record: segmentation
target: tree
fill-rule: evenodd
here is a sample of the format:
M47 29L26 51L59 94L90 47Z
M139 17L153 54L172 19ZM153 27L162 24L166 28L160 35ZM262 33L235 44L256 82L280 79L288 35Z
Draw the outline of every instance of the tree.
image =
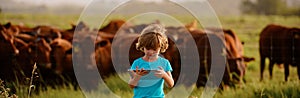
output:
M278 14L283 7L285 3L281 0L258 0L257 2L256 9L257 7L256 11L258 12L258 14L270 15L274 15Z
M256 4L252 2L249 0L243 0L241 6L240 7L242 12L248 14L256 14L256 11L253 9L256 9Z
M248 14L250 12L255 14L270 15L277 15L281 13L287 9L286 5L284 4L286 3L282 1L284 0L256 0L256 2L253 2L249 0L244 0L242 3L241 8L243 12L244 13Z

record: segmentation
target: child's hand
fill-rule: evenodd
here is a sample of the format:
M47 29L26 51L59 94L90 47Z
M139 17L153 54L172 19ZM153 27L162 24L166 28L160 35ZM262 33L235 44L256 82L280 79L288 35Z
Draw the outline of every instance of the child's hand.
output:
M148 71L144 70L144 68L143 68L140 70L138 70L138 66L137 65L135 72L133 70L131 71L134 76L139 76L137 75L142 76L143 76L149 73Z
M163 77L167 74L166 73L162 67L161 66L157 67L160 69L158 70L156 70L155 75L156 77L161 78L165 78Z

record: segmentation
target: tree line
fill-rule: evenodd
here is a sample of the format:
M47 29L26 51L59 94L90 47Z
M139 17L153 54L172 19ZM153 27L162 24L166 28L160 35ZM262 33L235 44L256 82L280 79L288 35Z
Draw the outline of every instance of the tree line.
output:
M300 6L293 6L295 7L287 6L287 5L285 0L255 0L257 1L249 0L243 0L241 6L241 10L243 14L250 14L267 15L277 15L290 16L294 15L295 16L300 16Z

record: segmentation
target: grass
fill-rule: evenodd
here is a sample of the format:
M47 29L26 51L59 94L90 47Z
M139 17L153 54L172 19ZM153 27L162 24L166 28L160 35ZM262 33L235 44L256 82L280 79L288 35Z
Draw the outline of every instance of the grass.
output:
M219 91L213 96L216 98L300 98L300 83L297 77L297 72L295 67L290 67L290 79L288 82L284 82L284 72L276 66L274 68L273 75L273 80L269 80L269 76L267 70L268 66L266 67L264 75L265 77L264 81L260 82L259 79L260 74L259 73L259 59L258 46L259 34L264 27L268 24L273 23L291 27L300 27L300 17L292 16L287 17L279 16L250 16L247 15L243 16L227 16L219 17L221 23L224 29L232 29L245 44L244 47L245 55L250 57L254 57L256 61L248 63L246 78L247 82L240 87L232 88L227 89L223 91ZM49 88L49 90L41 92L39 95L33 95L32 98L61 98L70 97L74 98L95 97L105 97L103 98L114 96L114 97L119 96L123 98L129 98L133 96L132 90L127 86L127 81L121 80L116 76L112 76L106 80L107 82L106 86L108 86L112 92L110 93L106 90L103 89L104 84L100 85L98 90L91 92L75 91L71 88L66 87L59 89L53 89ZM0 23L3 24L10 21L14 24L24 23L25 25L30 27L38 25L49 25L61 28L66 29L70 28L70 23L76 23L79 17L78 15L44 15L22 14L8 14L2 13L0 16ZM201 97L202 92L204 88L194 89L191 93L190 98L197 98ZM188 23L193 21L193 18L189 17L179 16L175 16L184 24ZM21 90L16 94L21 98L27 97L27 89ZM168 97L182 97L182 91L177 91L179 92L172 95ZM130 17L121 16L118 16L107 19L127 19ZM171 90L169 89L164 90L168 93ZM187 88L182 87L183 91Z

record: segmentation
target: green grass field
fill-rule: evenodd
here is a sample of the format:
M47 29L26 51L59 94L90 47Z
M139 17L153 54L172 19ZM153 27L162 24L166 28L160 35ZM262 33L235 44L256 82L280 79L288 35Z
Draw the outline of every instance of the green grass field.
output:
M269 80L269 76L267 70L268 66L266 67L264 75L265 76L265 80L261 82L259 80L259 69L259 59L258 46L259 34L264 27L268 24L272 23L292 27L300 27L300 17L296 17L270 16L246 16L225 16L219 17L221 23L224 29L232 29L238 35L241 40L245 42L244 49L245 55L250 57L254 57L255 61L248 64L246 75L246 83L239 87L226 89L226 90L217 92L213 97L220 98L300 98L300 82L297 77L297 73L296 68L290 67L291 72L290 73L289 81L284 83L284 72L276 66L274 68L273 75L273 80ZM130 98L133 94L131 89L127 85L126 81L119 80L113 76L106 80L107 82L107 86L115 93L108 93L101 90L101 86L99 86L99 90L85 94L80 91L75 91L71 88L54 89L50 89L38 95L33 95L32 98L73 98L96 97L103 97L114 96L114 94L123 98ZM72 23L76 23L79 17L78 15L66 15L62 16L56 15L47 15L19 14L6 14L2 13L0 16L0 23L4 24L8 22L15 24L23 23L24 25L32 27L38 25L49 25L63 29L67 29L71 27L70 24ZM199 89L194 89L189 98L198 98L202 95L203 88L197 88ZM185 24L193 21L193 18L184 16L176 16L181 21ZM27 97L26 89L18 91L17 95L21 98ZM122 16L117 16L108 19L128 19L128 17ZM179 95L172 95L172 98L176 97L180 98L181 93L176 93ZM170 91L166 89L166 92Z

